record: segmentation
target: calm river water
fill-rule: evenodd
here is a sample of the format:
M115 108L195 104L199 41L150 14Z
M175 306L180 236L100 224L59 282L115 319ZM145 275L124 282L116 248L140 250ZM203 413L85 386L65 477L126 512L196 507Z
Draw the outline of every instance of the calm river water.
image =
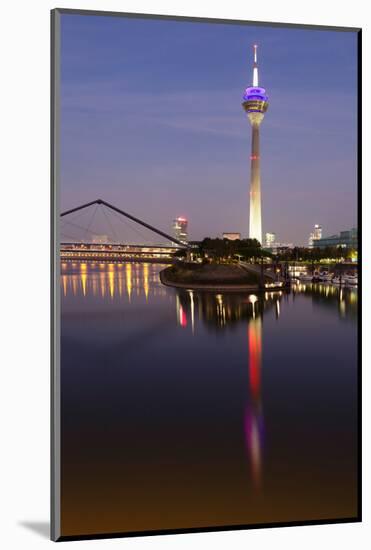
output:
M63 263L61 279L62 487L62 535L71 535L220 526L354 517L357 513L357 291L322 285L299 284L289 293L268 293L260 295L202 293L176 290L161 285L158 272L165 266L142 263L109 264Z

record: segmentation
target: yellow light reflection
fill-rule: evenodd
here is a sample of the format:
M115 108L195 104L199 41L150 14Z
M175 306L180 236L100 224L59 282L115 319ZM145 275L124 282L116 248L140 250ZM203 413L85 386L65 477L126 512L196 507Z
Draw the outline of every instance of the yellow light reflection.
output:
M255 320L255 303L256 303L258 299L256 295L253 294L249 296L249 301L252 305L253 320L254 318Z
M280 304L279 300L276 300L276 309L277 319L280 315Z
M111 299L114 297L115 285L115 275L113 270L109 270L108 275L108 279L109 291Z
M93 296L96 296L98 292L98 281L96 275L94 275L92 279L92 288Z
M87 264L85 263L81 263L80 266L80 275L82 288L83 296L86 296L87 278Z
M65 297L67 294L67 286L68 280L66 275L62 275L62 281L63 293Z
M126 279L126 287L129 300L130 301L131 301L132 285L132 267L130 263L128 263L127 262L125 271Z
M122 289L123 291L122 284L122 276L123 275L119 274L118 279L118 288L119 296L122 297Z
M77 294L77 286L78 282L76 274L75 276L74 274L71 278L72 283L72 287L73 295L76 296Z
M148 264L146 263L144 264L143 265L143 283L146 302L148 301L149 287L149 273Z
M223 300L223 296L221 294L217 294L216 296L217 304L217 312L218 320L223 327L226 323L226 317L225 308Z
M342 287L340 290L339 299L339 308L341 317L345 317L346 315L346 303Z
M101 296L104 297L105 297L105 290L106 292L105 283L105 274L106 273L102 272L99 274L100 284Z

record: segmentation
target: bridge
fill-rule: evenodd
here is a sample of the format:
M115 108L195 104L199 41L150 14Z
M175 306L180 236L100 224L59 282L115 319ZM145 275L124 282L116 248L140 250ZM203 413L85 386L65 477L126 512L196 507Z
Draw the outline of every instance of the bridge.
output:
M191 247L188 243L181 241L156 227L102 199L97 199L65 211L60 214L61 224L61 234L60 257L66 261L82 260L101 261L123 261L127 260L169 262L179 250L187 250ZM161 241L153 242L153 234L157 239L161 236ZM104 212L99 221L98 211ZM126 227L123 234L123 225ZM144 228L146 235L142 234ZM101 225L103 220L106 225Z

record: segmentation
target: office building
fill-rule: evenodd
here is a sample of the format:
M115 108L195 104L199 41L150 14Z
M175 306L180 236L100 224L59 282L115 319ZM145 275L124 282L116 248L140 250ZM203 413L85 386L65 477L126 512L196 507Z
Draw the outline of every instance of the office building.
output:
M308 244L309 248L313 248L315 239L316 240L318 240L322 238L322 226L318 225L320 224L315 224L314 226L314 230L310 233L308 241Z
M188 222L186 218L182 217L177 217L173 222L173 234L176 239L182 242L187 243L188 241Z
M338 248L351 249L358 250L358 242L357 229L353 228L349 230L342 231L338 234L333 235L314 240L313 242L313 246L319 248L334 247Z

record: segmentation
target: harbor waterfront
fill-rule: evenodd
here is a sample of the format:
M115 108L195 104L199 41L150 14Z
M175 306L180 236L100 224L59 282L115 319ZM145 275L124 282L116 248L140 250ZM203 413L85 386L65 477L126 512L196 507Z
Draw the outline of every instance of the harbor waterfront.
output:
M63 529L71 535L148 530L320 520L356 517L357 509L357 288L299 281L288 290L234 293L210 292L172 288L162 284L159 275L169 264L138 262L110 262L67 261L61 261L61 328L62 486L61 516Z

